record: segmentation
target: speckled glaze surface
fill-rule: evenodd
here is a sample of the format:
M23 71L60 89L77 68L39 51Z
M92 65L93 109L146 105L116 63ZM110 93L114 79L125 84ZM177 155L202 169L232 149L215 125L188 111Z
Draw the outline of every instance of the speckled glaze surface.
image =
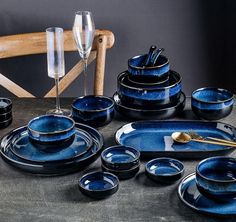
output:
M89 95L91 96L86 96L77 98L73 103L72 106L72 113L73 119L77 122L83 123L91 126L98 127L103 126L109 124L112 120L114 116L114 101L111 99L107 97L103 96L97 96Z
M200 193L196 185L195 173L194 175L194 173L187 176L183 179L179 185L178 190L178 195L181 201L189 207L198 212L210 215L217 216L227 217L232 216L236 216L236 199L232 199L231 201L225 202L216 201L216 200L209 198Z
M169 60L165 56L161 55L159 56L156 64L153 65L155 66L149 67L143 67L143 63L147 56L147 54L142 55L136 56L128 60L128 71L133 75L140 75L155 76L159 76L159 77L163 76L167 76L170 69Z
M200 162L196 168L196 180L197 186L200 192L207 196L220 200L230 200L236 196L236 159L228 157L213 157L204 160Z

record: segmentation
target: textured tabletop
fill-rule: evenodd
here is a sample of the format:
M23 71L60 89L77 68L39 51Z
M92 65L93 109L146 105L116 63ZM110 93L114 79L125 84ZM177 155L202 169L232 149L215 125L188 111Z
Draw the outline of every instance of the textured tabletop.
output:
M235 221L235 219L219 219L199 214L184 206L182 202L178 199L177 192L178 183L167 186L160 185L153 182L147 178L144 173L144 162L137 176L129 180L121 181L119 189L117 193L107 199L97 201L88 198L80 193L77 183L80 176L84 173L94 169L99 170L101 164L99 159L84 170L66 176L50 177L41 177L25 173L10 166L1 159L0 164L0 221L45 221L86 221L109 221L113 222L124 221L171 221L175 222L194 221L204 222L219 221ZM13 99L13 123L7 128L0 131L1 137L12 129L26 124L32 118L38 115L45 114L46 111L54 106L55 101L51 99ZM104 135L105 143L105 147L115 144L114 138L114 134L119 127L127 122L117 115L115 119L107 126L99 130ZM194 172L197 161L184 161L186 169L185 175ZM236 126L236 112L235 107L231 115L220 121ZM196 119L189 109L189 101L188 99L185 111L178 119ZM72 99L62 99L62 106L66 107L70 107ZM234 152L231 156L236 156Z

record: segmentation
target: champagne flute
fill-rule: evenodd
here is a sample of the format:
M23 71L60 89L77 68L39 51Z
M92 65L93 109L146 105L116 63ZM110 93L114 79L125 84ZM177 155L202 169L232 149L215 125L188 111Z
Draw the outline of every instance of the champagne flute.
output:
M87 93L87 72L86 74L87 66L87 60L90 54L92 48L93 38L94 40L95 27L93 19L92 13L88 11L78 11L77 13L76 11L73 27L73 33L76 44L81 58L82 58L84 65L84 94L86 97Z
M63 77L65 74L64 50L64 42L63 29L58 27L51 27L46 29L47 45L47 58L48 76L55 79L56 93L56 108L48 111L47 114L56 114L69 116L71 115L71 111L67 109L61 109L60 107L59 92L58 88L59 82L59 78Z

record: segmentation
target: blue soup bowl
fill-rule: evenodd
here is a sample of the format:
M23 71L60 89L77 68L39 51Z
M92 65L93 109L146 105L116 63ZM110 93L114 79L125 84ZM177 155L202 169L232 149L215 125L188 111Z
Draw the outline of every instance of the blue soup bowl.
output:
M119 182L118 178L114 175L108 172L103 172L97 171L99 172L92 172L85 175L80 178L79 183L79 188L82 193L92 198L99 199L101 199L109 196L117 192L119 186Z
M128 60L128 70L130 74L135 75L155 76L159 77L163 77L168 76L168 72L170 69L169 61L168 58L162 55L159 56L157 61L155 65L154 63L154 66L148 67L144 67L143 64L147 56L147 54L143 54L145 55L139 55L132 58Z
M113 146L106 149L102 152L101 156L102 164L106 167L110 169L119 170L126 170L130 169L139 164L140 152L137 150L131 147L120 145L116 145L118 146Z
M226 201L224 200L231 200L236 197L236 159L228 157L212 157L202 161L197 165L196 170L196 182L198 189L202 194L214 199Z
M31 120L28 124L28 133L30 141L34 143L34 144L38 146L36 147L44 151L51 152L57 151L63 148L68 146L73 142L75 133L75 124L74 120L68 117L60 115L42 115Z
M148 162L145 169L148 176L150 178L155 181L163 183L169 184L173 183L178 180L183 176L184 172L184 167L183 163L175 159L169 158L157 158Z
M233 94L227 90L225 89L215 88L211 87L207 87L205 88L201 88L196 90L192 93L191 104L193 112L200 118L208 120L217 120L225 117L230 114L233 108L234 100Z
M96 127L100 127L109 124L112 120L114 116L114 102L111 98L103 96L99 96L89 95L90 96L85 96L77 98L73 103L72 106L72 113L73 119L77 122L83 123L92 126Z
M129 73L125 72L121 73L117 78L117 91L123 104L131 104L139 106L147 106L152 107L162 105L168 105L171 103L175 103L179 100L181 93L181 76L177 72L170 70L169 80L163 84L149 87L148 85L145 87L134 85L128 78Z

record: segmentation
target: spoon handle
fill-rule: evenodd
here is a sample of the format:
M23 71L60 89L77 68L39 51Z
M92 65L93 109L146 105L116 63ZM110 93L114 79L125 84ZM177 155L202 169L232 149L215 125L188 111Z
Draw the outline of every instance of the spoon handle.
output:
M214 141L205 140L191 139L191 141L199 142L203 143L212 144L225 146L236 147L236 144L233 145L233 144L226 143Z
M155 50L156 50L157 46L153 45L152 45L149 50L149 52L143 64L144 67L146 67L150 65L150 62Z
M216 138L212 137L208 137L206 138L214 141L216 141L226 143L233 145L236 145L236 142L223 139Z
M162 52L164 51L164 48L161 48L157 50L157 51L153 56L151 60L151 65L154 66L156 64L157 60Z

